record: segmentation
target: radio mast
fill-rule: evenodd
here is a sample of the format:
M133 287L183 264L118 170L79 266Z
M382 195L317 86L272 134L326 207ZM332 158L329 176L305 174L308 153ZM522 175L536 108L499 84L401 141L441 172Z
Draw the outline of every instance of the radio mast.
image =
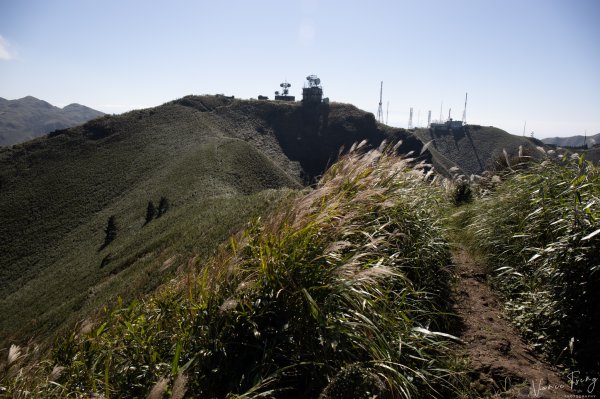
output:
M377 115L377 120L378 122L383 123L383 119L382 100L382 89L383 83L381 80L380 93L380 98Z
M467 103L467 99L468 93L466 93L465 96L465 103L463 115L462 121L463 125L466 125L466 113Z

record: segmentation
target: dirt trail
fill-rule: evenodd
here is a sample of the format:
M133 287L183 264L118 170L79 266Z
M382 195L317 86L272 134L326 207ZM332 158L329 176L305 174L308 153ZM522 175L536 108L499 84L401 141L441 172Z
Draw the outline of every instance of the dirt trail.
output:
M483 266L474 260L463 247L458 246L453 253L454 262L458 279L454 291L455 310L460 318L459 336L465 343L464 347L470 362L470 367L473 371L472 378L472 386L484 397L531 398L577 398L576 392L572 391L568 382L561 380L557 370L541 360L521 339L502 311L502 303L486 283L486 277Z

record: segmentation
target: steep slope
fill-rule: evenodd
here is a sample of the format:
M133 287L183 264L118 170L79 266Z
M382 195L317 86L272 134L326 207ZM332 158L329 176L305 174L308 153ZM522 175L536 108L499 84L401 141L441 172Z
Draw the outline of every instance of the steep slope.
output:
M540 157L542 154L536 147L544 144L536 140L512 135L498 128L475 125L468 125L461 131L442 131L430 129L415 129L414 133L425 143L432 142L428 147L433 155L435 165L437 169L447 170L453 166L458 167L466 175L479 174L485 170L494 169L496 161L503 157L503 149L511 157L517 155L521 145L524 155Z
M34 97L29 96L16 100L7 100L0 97L0 146L5 146L23 142L48 133L57 129L62 129L78 125L105 114L80 104L71 104L61 109Z
M567 137L557 137L545 138L540 140L546 144L549 144L561 147L579 147L584 145L584 140L588 147L591 147L596 144L600 144L600 132L598 134L591 136L586 137L582 135L579 135Z
M337 157L339 148L366 139L376 145L384 139L405 139L401 151L420 151L420 141L404 132L389 130L376 125L373 116L348 105L339 104L307 109L297 104L235 100L218 96L190 96L155 108L96 119L78 127L56 131L47 136L0 150L0 237L3 255L0 261L0 340L18 336L22 340L31 333L49 333L64 323L82 318L108 298L120 295L129 300L144 291L149 291L166 278L164 271L175 270L180 259L196 256L205 257L232 232L238 229L253 215L258 215L284 193L264 190L302 187L301 182L311 183ZM149 200L157 205L161 197L166 197L172 206L165 215L146 225L144 217ZM109 216L115 216L118 236L109 246L101 249Z

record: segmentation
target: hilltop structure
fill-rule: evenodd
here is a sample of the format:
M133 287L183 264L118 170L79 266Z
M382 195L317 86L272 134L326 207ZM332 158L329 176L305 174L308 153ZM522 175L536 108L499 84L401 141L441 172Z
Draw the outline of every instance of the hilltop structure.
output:
M430 124L430 128L435 131L442 130L454 130L452 131L462 130L464 126L462 121L452 120L454 119L450 118L447 121L443 122L431 122Z
M305 79L308 81L303 88L303 92L302 93L303 97L302 102L305 104L317 104L322 102L323 98L323 91L320 79L315 75L310 75Z
M291 87L291 84L286 81L280 84L282 88L281 94L279 91L275 91L275 100L284 101L295 101L295 96L293 96L289 95L289 87Z

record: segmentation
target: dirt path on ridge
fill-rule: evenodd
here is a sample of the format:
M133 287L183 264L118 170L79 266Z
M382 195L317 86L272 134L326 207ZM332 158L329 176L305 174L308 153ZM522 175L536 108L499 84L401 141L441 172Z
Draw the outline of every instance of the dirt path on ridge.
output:
M571 390L568 382L562 380L557 370L540 359L522 340L502 311L502 303L486 283L486 276L483 266L474 260L464 247L458 246L453 251L454 265L458 280L453 290L455 311L458 315L461 323L458 334L465 343L464 348L470 363L472 386L482 397L523 398L577 398L576 392Z

